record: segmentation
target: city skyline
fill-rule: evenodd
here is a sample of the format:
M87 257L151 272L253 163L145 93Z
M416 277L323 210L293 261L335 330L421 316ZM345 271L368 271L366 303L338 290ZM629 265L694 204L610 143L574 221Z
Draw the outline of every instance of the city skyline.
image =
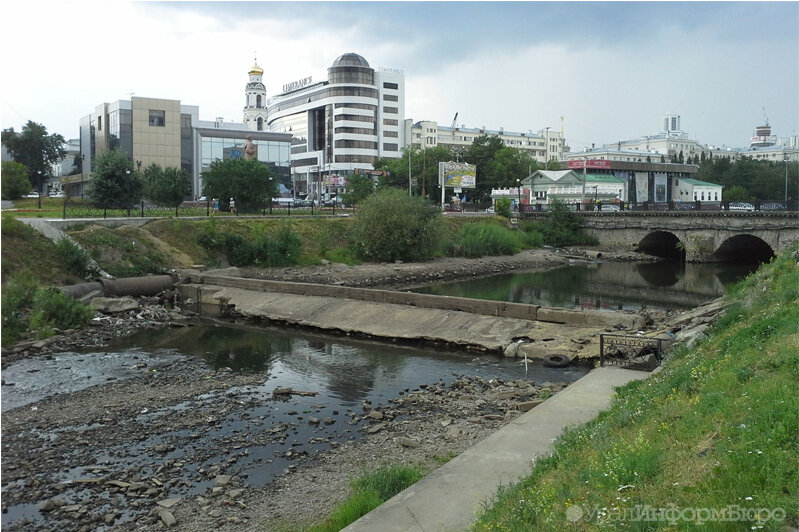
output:
M283 85L312 75L315 82L326 79L326 69L341 53L354 52L366 58L372 67L403 69L406 83L406 118L450 125L455 114L465 127L524 132L546 128L562 129L572 151L658 133L666 112L681 114L683 131L701 143L742 148L766 114L776 136L796 135L799 122L799 4L793 2L679 3L397 2L375 3L259 2L73 3L15 3L3 8L2 28L8 42L27 43L36 27L35 41L25 54L6 54L7 81L1 93L0 123L18 130L28 120L44 124L50 132L76 139L79 120L98 104L137 96L175 99L200 108L200 119L241 122L247 73L257 56L269 98L281 92Z

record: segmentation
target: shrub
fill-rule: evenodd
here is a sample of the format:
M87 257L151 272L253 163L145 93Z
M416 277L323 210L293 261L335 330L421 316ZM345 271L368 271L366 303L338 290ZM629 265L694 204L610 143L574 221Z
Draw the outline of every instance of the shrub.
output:
M64 266L68 272L81 278L88 279L98 275L97 269L91 266L91 260L87 253L70 239L63 236L56 244L56 251Z
M432 257L437 248L442 217L438 208L423 197L409 197L406 192L398 189L386 189L367 197L359 206L358 215L353 228L353 242L360 255L366 259L375 261L414 260L424 260Z
M499 198L496 200L496 204L495 208L496 214L503 216L510 219L511 213L510 209L511 207L511 200L508 198Z
M286 226L280 228L274 237L264 232L258 232L254 239L249 240L243 236L238 234L220 231L216 227L214 221L204 224L202 231L197 238L198 243L209 250L224 253L231 265L236 266L245 266L254 264L265 267L294 265L299 262L302 250L302 240L296 233Z
M480 257L487 255L508 255L517 253L524 248L527 239L518 232L492 223L478 222L465 224L462 228L455 241L448 244L445 250L446 254L450 256Z
M542 221L526 221L521 224L521 229L528 234L537 233L541 235L543 243L550 246L559 247L571 245L596 245L599 241L594 237L586 234L581 228L581 219L579 215L569 210L563 202L552 201L546 220ZM539 237L530 237L536 239Z
M67 329L78 327L86 323L95 314L90 308L67 295L53 288L40 287L37 280L29 275L20 275L11 279L3 290L2 297L2 345L10 345L24 338L28 332L35 333L35 336L42 337L52 335L52 328Z
M22 195L26 194L33 188L27 174L27 170L23 164L12 161L3 161L1 175L2 183L0 187L2 190L2 200L14 200L22 197Z
M32 303L38 284L35 278L29 274L21 274L12 278L2 290L2 345L8 345L18 342L27 328L27 313Z
M83 325L93 317L94 313L92 309L68 295L53 288L39 288L33 299L29 326L31 330L39 330L41 334L50 335L52 328L67 329L75 328Z

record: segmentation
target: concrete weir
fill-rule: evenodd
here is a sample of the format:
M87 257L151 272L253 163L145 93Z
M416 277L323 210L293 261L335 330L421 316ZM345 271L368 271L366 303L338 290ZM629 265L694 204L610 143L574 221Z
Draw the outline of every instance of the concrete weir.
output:
M336 332L361 334L377 338L408 341L428 341L493 352L506 352L507 347L521 340L529 342L563 333L563 325L579 329L584 333L616 325L631 329L640 328L644 322L640 316L615 312L573 311L522 304L392 291L253 279L199 272L183 272L184 283L177 287L183 300L192 300L202 314L220 316L233 314Z

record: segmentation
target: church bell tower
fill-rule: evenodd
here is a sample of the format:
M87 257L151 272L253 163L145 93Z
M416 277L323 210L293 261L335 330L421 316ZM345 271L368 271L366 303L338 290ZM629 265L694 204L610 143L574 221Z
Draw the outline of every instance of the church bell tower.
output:
M245 95L246 96L243 117L244 122L250 130L259 131L264 131L266 127L267 110L266 93L266 89L262 81L264 70L257 65L257 57L255 62L249 72L249 81L246 86Z

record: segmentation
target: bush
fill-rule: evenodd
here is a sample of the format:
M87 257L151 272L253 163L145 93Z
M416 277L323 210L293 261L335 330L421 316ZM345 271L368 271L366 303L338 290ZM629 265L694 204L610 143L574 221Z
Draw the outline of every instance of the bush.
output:
M406 192L398 189L385 189L366 198L360 205L353 229L353 243L361 256L372 261L423 260L431 258L438 246L442 216L438 208L423 197L409 197Z
M93 317L95 311L72 297L53 288L39 288L33 299L29 326L32 331L39 331L39 336L49 336L52 332L52 328L67 329L75 328L83 325Z
M2 291L2 345L11 345L20 340L27 328L27 312L32 304L38 283L34 277L29 274L20 274L11 279Z
M91 267L91 260L87 253L70 239L63 236L56 244L56 252L68 272L81 278L85 279L89 279L99 274L96 268Z
M197 238L198 243L210 251L224 253L231 265L238 266L258 265L263 267L282 266L291 266L299 263L302 247L302 239L288 227L281 227L274 237L264 232L259 232L252 241L238 234L220 231L216 227L213 219L203 226L202 231Z
M596 245L599 241L594 237L585 234L581 227L581 219L579 215L569 210L563 202L553 201L545 221L524 221L520 226L523 231L529 235L537 232L545 245L559 247L573 245ZM530 238L539 239L538 235Z
M517 253L524 248L527 240L521 233L492 223L482 222L465 224L462 228L455 241L445 246L445 253L450 256L481 257L487 255L509 255Z
M53 288L40 287L35 279L29 275L21 275L13 278L2 291L2 345L14 344L24 338L28 333L37 337L51 336L53 328L66 329L76 328L86 323L95 314L90 308L67 295Z
M3 200L14 200L20 198L27 193L33 188L27 174L27 170L23 164L11 161L2 161L2 180L1 187Z
M496 203L495 210L498 215L510 218L511 214L511 200L508 198L497 198Z

